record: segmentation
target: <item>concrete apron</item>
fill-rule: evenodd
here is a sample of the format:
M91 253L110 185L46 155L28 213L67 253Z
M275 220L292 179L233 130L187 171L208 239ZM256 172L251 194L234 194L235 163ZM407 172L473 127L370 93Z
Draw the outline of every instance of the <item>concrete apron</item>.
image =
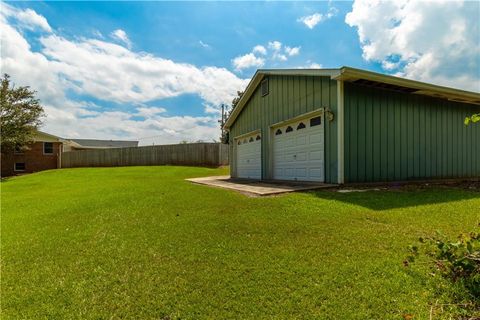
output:
M194 183L222 188L235 190L250 196L266 196L292 192L316 189L337 187L337 185L331 184L309 182L289 181L263 181L244 179L233 179L228 176L210 176L212 177L191 178L186 180Z

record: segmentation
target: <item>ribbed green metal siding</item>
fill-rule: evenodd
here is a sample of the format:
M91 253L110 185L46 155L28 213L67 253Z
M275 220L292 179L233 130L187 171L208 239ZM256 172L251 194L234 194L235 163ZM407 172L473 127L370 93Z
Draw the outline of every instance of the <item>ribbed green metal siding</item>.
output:
M480 177L480 125L464 126L463 121L466 116L480 112L479 106L454 102L420 95L400 93L387 90L370 88L345 82L345 182L397 181L437 178Z
M260 129L262 133L262 177L268 180L269 165L271 161L269 149L270 145L268 133L271 125L323 107L329 107L336 115L337 105L337 87L336 82L327 77L287 76L269 76L269 94L262 98L260 88L256 90L230 129L230 155L231 173L235 172L235 159L233 151L233 138L248 132ZM330 122L323 120L325 124L325 174L326 182L337 182L337 126L336 121Z

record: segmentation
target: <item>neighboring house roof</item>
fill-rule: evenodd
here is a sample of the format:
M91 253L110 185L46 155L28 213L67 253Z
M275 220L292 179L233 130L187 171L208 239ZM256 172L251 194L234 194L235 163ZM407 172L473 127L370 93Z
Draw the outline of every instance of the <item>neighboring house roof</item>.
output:
M139 142L138 141L116 140L108 140L86 139L68 139L57 136L41 131L37 130L33 140L36 142L61 142L67 144L76 149L95 149L118 148L133 147L137 147Z
M271 75L310 76L327 76L334 80L339 80L356 83L359 83L380 88L389 88L397 91L415 94L426 95L450 100L460 102L480 105L480 93L451 88L407 79L373 72L344 66L337 69L260 69L256 72L234 110L224 125L226 129L230 128L258 86L265 77Z
M47 133L37 130L37 131L34 137L34 141L37 142L65 142L63 141L65 140L60 137Z
M134 147L138 147L138 141L133 141L111 140L107 140L85 139L67 139L74 143L71 145L76 148L102 149L109 148L117 148Z

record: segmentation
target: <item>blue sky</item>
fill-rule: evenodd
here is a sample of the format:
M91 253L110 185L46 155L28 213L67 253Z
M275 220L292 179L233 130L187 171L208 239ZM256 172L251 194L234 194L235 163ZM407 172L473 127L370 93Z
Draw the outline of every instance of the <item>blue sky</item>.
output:
M480 58L479 2L449 2L423 3L405 0L396 2L357 1L353 2L16 2L2 3L2 72L8 72L18 85L28 85L37 90L47 112L44 130L64 137L138 139L144 144L216 139L219 133L216 121L220 104L230 102L236 91L244 88L257 68L330 68L345 65L478 91Z

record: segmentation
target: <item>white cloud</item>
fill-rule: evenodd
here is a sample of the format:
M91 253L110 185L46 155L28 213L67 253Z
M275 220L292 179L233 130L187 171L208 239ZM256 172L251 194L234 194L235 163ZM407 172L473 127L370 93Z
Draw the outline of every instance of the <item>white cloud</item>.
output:
M320 69L324 67L320 64L313 62L309 64L308 67L308 68L315 69Z
M382 68L387 71L391 71L396 69L399 68L399 63L395 63L390 61L385 60L383 61L382 62Z
M273 59L276 60L283 61L287 61L288 59L286 55L285 54L277 53L279 52L275 53L274 52Z
M239 71L250 68L254 67L258 68L264 66L267 61L276 62L285 62L291 57L299 55L301 47L300 46L296 47L285 46L277 40L267 42L267 47L261 44L254 46L251 52L241 56L236 57L232 61L235 70Z
M166 112L166 109L161 107L158 107L146 106L144 107L137 107L137 111L136 115L144 117L150 117L161 114Z
M260 45L256 45L253 49L252 52L254 53L258 53L264 55L268 54L267 53L267 49L264 46Z
M277 41L271 41L268 43L268 47L273 50L276 51L277 51L281 50L282 44L281 42Z
M334 7L330 7L327 13L325 14L319 13L317 12L311 15L306 16L302 17L297 20L298 21L304 24L310 29L312 29L318 24L335 16L338 12L338 10Z
M394 72L398 75L429 82L471 90L480 91L480 35L479 2L459 2L441 1L429 2L402 0L381 2L373 1L355 1L351 12L347 14L345 21L349 25L358 29L358 34L365 60L381 62L384 70Z
M275 41L271 41L268 43L268 47L273 51L271 58L273 60L281 61L283 62L288 60L288 58L285 54L281 52L283 46L282 43L276 40ZM287 48L290 49L292 48L286 46L285 51L288 54Z
M307 16L302 17L297 20L305 24L309 29L313 29L317 24L323 20L323 15L320 13L314 13L314 14Z
M212 105L210 104L204 104L204 109L205 113L210 114L222 115L221 114L221 107Z
M240 71L240 70L249 68L254 67L261 67L265 64L265 59L260 57L256 57L253 53L249 53L242 56L235 57L232 61L232 63L236 70Z
M44 48L42 52L51 62L51 69L65 78L69 87L78 92L90 95L103 100L114 101L119 103L142 102L177 96L187 93L197 94L205 100L214 104L229 102L235 95L235 90L245 86L246 81L238 78L231 72L223 68L207 66L200 68L189 64L179 63L144 53L137 53L115 44L93 39L87 39L76 42L54 35L40 39Z
M39 15L34 11L30 9L26 9L25 11L19 10L18 15L18 19L24 22L26 26L27 26L33 29L34 28L38 27L48 32L52 32L52 30L46 19L42 16Z
M300 52L300 47L292 47L286 46L285 48L285 52L289 55L287 56L295 56L299 54Z
M111 33L112 38L113 38L122 42L130 49L132 44L128 36L125 31L121 29L117 29Z
M0 15L0 39L2 47L1 71L10 74L14 83L23 86L28 85L36 90L47 115L44 130L65 137L110 139L114 138L133 139L150 136L156 136L148 140L157 143L172 143L184 140L210 140L218 137L219 131L216 115L208 116L167 116L163 107L146 107L145 102L187 94L195 94L213 106L223 103L229 103L236 95L236 91L244 89L248 81L239 78L226 69L209 66L199 67L189 64L179 63L144 53L137 53L114 43L94 39L76 38L72 40L59 36L54 32L39 38L40 48L34 51L19 29L27 24L21 21L13 25L8 22L10 18L3 9ZM90 102L69 99L65 93L70 89L81 95L94 97L101 100L120 104L117 111L108 111ZM139 106L132 109L131 105ZM45 30L41 26L36 27Z
M8 5L4 2L0 2L1 9L2 13L2 19L10 18L15 20L19 23L21 27L31 30L40 30L48 32L53 32L45 17L39 15L34 11L28 8L24 10Z
M206 43L201 40L199 40L199 45L202 47L207 49L211 47L210 45Z
M104 38L103 34L98 30L94 29L93 31L92 29L92 34L96 37L102 39Z
M307 60L305 64L296 67L294 68L301 69L319 69L323 68L323 65L315 62L310 61L312 60Z

